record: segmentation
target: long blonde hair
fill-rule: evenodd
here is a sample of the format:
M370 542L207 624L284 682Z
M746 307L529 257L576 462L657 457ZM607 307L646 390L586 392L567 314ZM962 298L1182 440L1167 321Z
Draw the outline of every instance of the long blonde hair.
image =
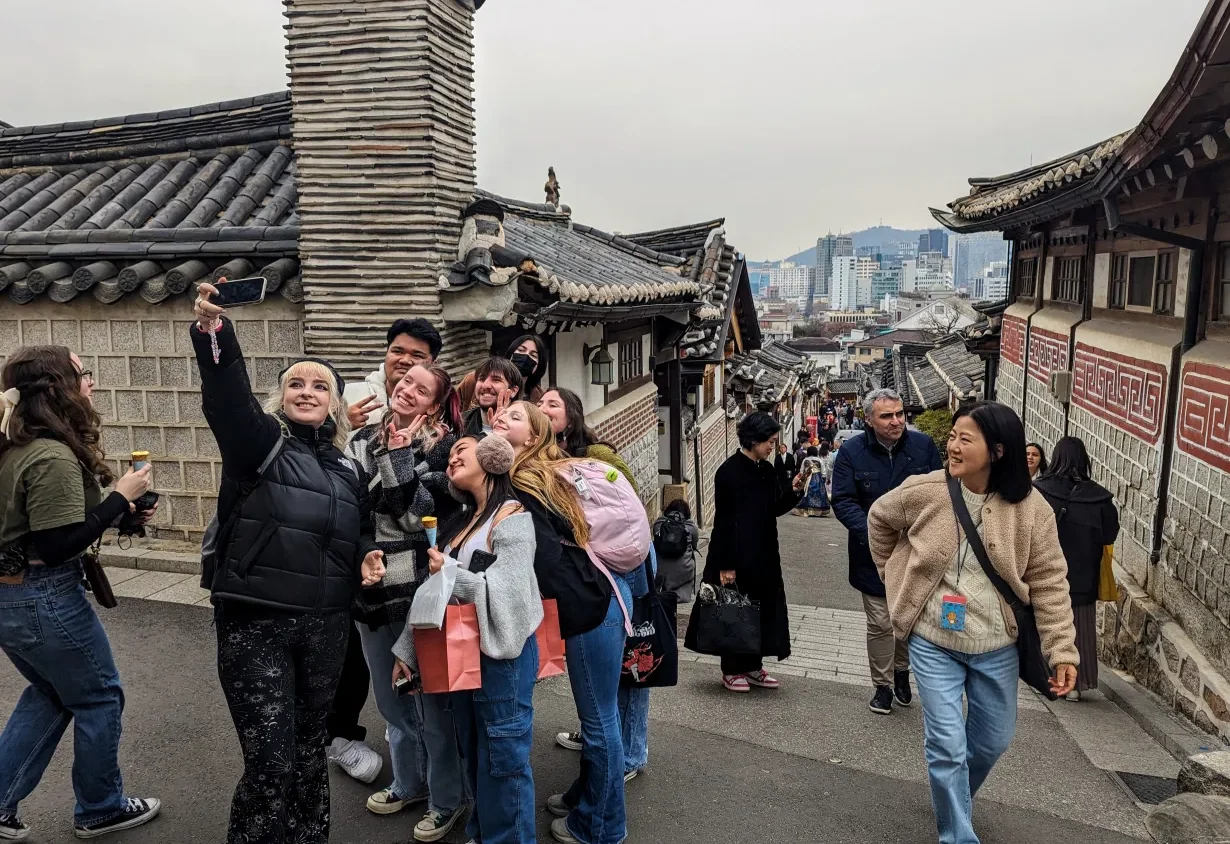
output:
M590 539L588 523L574 487L558 471L568 465L570 459L557 445L551 422L544 412L527 400L513 403L523 407L530 425L531 439L515 458L511 474L514 487L532 496L545 506L559 514L568 524L578 545L586 545Z
M346 404L343 400L335 377L327 367L315 361L305 360L293 364L281 375L277 389L269 394L263 405L265 411L276 416L283 411L283 400L287 383L293 378L318 379L326 381L330 386L330 400L327 414L333 421L336 429L331 443L339 450L344 450L348 442L351 430ZM283 432L288 433L283 422Z

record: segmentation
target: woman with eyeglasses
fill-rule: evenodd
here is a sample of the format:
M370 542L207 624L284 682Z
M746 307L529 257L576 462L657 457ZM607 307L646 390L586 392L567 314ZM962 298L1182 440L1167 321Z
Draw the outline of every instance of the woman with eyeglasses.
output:
M132 503L150 488L149 466L115 478L100 445L100 420L91 403L93 379L77 357L61 346L22 347L10 356L0 379L0 615L0 647L28 683L0 736L0 839L24 839L31 831L18 817L18 804L36 788L70 722L74 729L73 789L76 800L74 823L76 837L90 838L138 826L158 816L161 804L156 798L133 798L126 794L117 760L124 695L108 638L84 591L82 560L106 529L132 511Z

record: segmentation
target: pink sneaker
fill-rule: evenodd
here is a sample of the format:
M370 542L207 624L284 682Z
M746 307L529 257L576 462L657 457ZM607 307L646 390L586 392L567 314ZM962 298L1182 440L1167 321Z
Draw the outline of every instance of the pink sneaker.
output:
M750 692L750 685L747 677L742 675L723 675L722 683L725 688L730 691L740 693L745 693Z
M765 670L761 670L744 675L747 682L758 687L769 689L779 689L781 685L779 681L768 674Z

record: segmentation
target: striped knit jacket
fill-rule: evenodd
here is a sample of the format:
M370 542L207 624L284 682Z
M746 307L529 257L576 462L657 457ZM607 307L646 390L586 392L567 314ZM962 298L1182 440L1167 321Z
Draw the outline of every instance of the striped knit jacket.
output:
M456 436L450 433L436 440L418 439L408 447L390 451L377 438L382 425L376 422L357 431L346 449L346 455L357 461L369 479L369 497L373 513L376 546L384 553L385 577L378 586L359 590L353 609L354 619L374 629L391 624L404 624L417 587L428 575L427 538L421 522L421 517L436 514L435 499L441 494L448 497L447 460Z

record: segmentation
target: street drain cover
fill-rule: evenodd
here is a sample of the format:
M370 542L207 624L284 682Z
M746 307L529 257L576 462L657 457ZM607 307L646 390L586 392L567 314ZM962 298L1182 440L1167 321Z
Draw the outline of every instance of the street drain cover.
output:
M1175 779L1124 772L1115 772L1116 775L1136 797L1142 803L1156 805L1161 803L1177 794L1177 783Z

